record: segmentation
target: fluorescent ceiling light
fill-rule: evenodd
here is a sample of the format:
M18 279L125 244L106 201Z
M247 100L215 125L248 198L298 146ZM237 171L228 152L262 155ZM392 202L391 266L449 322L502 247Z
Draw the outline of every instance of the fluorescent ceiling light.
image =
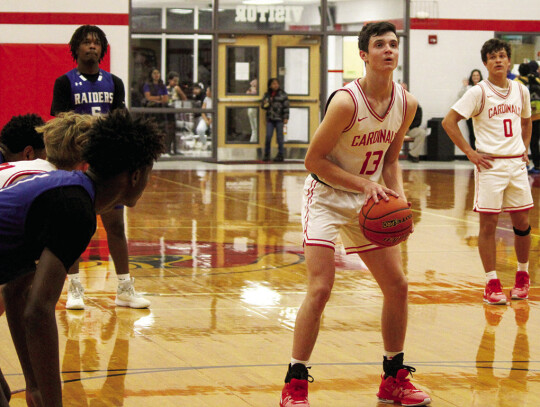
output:
M193 13L193 11L192 9L174 8L173 9L169 9L170 12L174 14L189 14Z

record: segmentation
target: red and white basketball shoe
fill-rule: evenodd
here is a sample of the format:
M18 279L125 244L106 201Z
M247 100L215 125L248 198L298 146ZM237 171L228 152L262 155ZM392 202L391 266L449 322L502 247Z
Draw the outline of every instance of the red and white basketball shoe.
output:
M425 406L432 402L429 395L414 386L407 377L410 372L406 369L399 369L395 377L391 376L384 378L384 373L382 376L382 381L377 396L380 402L392 404L395 403L401 403L402 406L412 407L413 406Z
M499 279L491 279L486 285L483 298L486 303L495 305L502 304L507 304L507 297L503 292L501 283Z
M525 271L517 271L515 278L515 286L511 289L510 293L511 299L515 299L518 300L523 299L527 299L529 294L529 290L530 284L529 274Z

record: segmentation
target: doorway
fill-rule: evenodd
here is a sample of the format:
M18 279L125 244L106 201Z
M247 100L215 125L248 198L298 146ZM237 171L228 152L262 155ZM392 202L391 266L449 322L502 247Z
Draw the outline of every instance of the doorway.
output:
M285 158L302 158L309 143L310 138L319 123L320 67L320 37L303 35L271 36L247 36L221 37L219 41L218 54L220 63L218 70L219 87L217 96L218 106L218 115L217 132L218 138L217 153L218 161L232 160L237 161L262 159L266 134L265 113L260 106L264 94L267 90L268 78L278 78L283 89L288 93L290 104L290 115L285 136ZM272 145L273 154L278 150L274 135Z

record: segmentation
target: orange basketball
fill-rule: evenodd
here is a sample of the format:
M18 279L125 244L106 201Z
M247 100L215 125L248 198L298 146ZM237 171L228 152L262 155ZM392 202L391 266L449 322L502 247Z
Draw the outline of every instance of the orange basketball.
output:
M405 200L388 195L390 201L384 201L380 196L378 204L371 199L363 206L359 216L359 220L360 226L365 237L372 243L381 246L390 247L398 244L407 239L412 231L413 221L412 211Z

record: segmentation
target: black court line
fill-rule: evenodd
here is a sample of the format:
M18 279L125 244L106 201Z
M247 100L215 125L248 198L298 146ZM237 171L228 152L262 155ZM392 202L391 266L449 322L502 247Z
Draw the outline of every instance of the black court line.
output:
M96 376L63 380L62 383L80 382L111 377L146 374L164 373L168 372L201 370L220 369L255 368L272 367L278 367L283 368L287 365L283 363L279 364L234 365L212 366L169 367L157 368L122 369L96 370L64 371L60 374L75 374L88 373L107 372L107 374ZM501 360L484 361L434 361L428 362L412 361L408 361L411 365L420 366L446 367L484 369L489 369L503 371L526 371L535 373L540 372L540 368L536 369L527 369L511 367L487 366L478 366L479 363L484 364L486 363L499 364L503 363L508 364L519 363L540 364L540 361L529 361L525 360L521 361ZM324 363L314 363L310 366L381 366L381 361L375 362L342 362L334 363L330 362ZM25 391L25 389L12 390L12 394L20 393ZM5 374L5 376L19 376L23 373Z

